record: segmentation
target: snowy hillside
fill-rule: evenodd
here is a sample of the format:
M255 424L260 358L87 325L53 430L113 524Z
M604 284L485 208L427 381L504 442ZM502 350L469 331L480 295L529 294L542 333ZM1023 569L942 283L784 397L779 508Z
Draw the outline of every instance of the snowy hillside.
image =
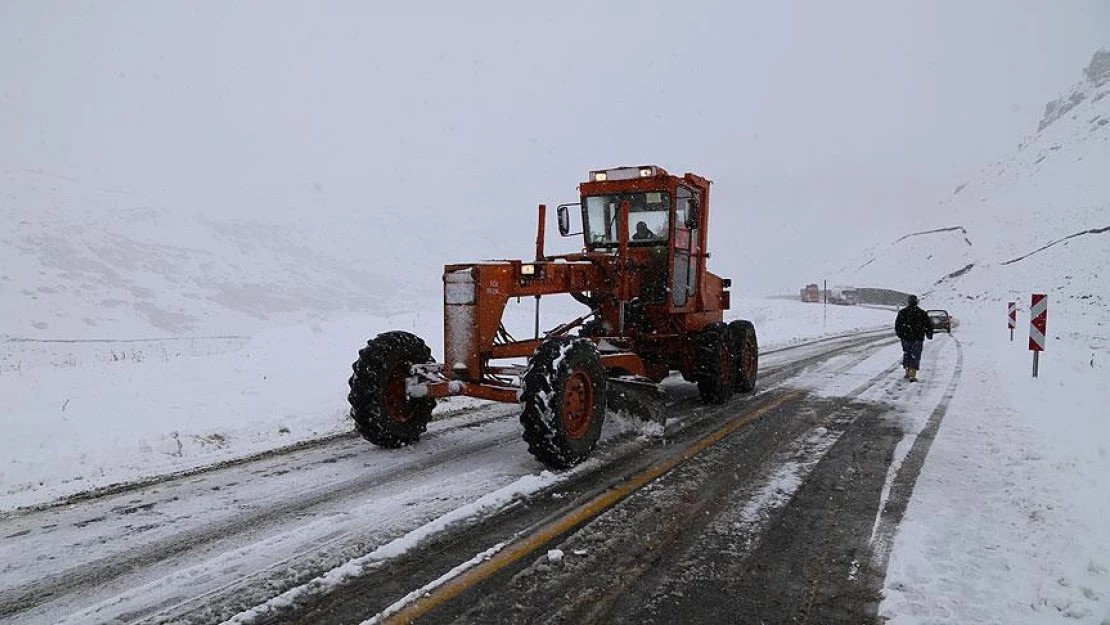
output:
M123 190L95 188L74 180L31 171L10 171L3 174L0 223L0 335L35 338L140 338L253 332L269 326L317 322L355 314L387 315L438 300L440 289L438 279L444 260L405 216L383 209L348 218L346 223L313 220L311 206L303 208L304 216L237 219L154 205Z
M942 300L973 298L999 302L1016 299L1020 307L1027 307L1030 292L1044 292L1050 296L1050 337L1071 338L1096 348L1107 346L1106 336L1110 330L1110 272L1105 268L1110 243L1110 130L1110 50L1098 51L1084 72L1084 79L1062 97L1048 104L1038 131L1022 143L1014 156L983 171L977 178L961 186L937 211L949 220L959 220L971 233L976 266L960 278L942 280L933 295Z
M1110 63L1110 50L1096 54L1084 72L1085 78L1062 97L1049 103L1035 133L1021 142L1013 156L984 169L973 179L955 189L952 196L941 202L936 215L959 222L970 230L981 257L989 261L1004 262L1032 252L1042 246L1088 229L1110 226L1110 177L1107 173L1110 162Z
M874 246L846 264L838 274L837 282L868 287L886 287L907 292L925 292L939 276L958 272L974 261L973 246L966 229L960 226L951 226L907 234L892 242Z
M871 250L846 265L838 281L865 286L882 285L925 293L930 306L966 307L968 300L987 300L992 311L1011 299L1026 307L1032 292L1044 292L1050 295L1050 336L1080 335L1079 342L1105 346L1110 324L1110 274L1105 265L1110 241L1110 122L1110 51L1102 50L1095 54L1081 81L1047 106L1037 131L1020 143L1014 155L982 170L978 175L958 187L929 214L919 218L919 231Z

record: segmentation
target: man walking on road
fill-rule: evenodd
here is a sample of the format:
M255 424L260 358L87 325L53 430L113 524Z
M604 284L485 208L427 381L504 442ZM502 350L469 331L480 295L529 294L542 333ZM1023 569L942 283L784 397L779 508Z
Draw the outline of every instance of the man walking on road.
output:
M933 339L933 330L931 321L925 311L918 307L918 298L914 295L909 295L907 306L899 311L895 323L896 336L901 339L904 354L903 359L903 364L905 371L905 378L912 382L917 382L917 374L920 367L920 361L925 337Z

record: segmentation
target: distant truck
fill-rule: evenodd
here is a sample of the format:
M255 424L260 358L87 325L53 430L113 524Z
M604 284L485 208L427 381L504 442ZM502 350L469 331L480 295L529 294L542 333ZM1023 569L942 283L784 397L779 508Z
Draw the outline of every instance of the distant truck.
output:
M827 290L827 301L832 304L841 305L857 305L859 302L857 290L853 287L844 286L840 286Z
M819 287L815 282L811 284L807 284L801 291L801 301L807 303L815 303L819 302L821 293Z
M831 304L842 305L857 305L859 302L858 291L854 287L842 286L835 287L823 290L815 283L805 285L807 286L800 291L800 298L802 302L809 303L818 303L824 301Z

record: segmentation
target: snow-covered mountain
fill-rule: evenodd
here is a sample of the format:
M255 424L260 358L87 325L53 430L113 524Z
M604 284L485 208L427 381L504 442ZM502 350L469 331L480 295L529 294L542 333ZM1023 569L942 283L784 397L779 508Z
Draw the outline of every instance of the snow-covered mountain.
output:
M24 338L145 338L159 336L247 333L276 324L310 323L357 313L383 316L437 299L440 288L437 278L443 261L410 217L382 209L338 221L333 217L321 221L308 211L303 217L276 217L261 212L258 218L223 217L159 206L122 189L107 189L42 172L22 170L0 173L0 326L0 335Z
M974 261L973 246L966 228L959 226L933 228L907 234L891 242L876 245L866 250L858 257L849 261L841 271L838 282L870 287L886 287L907 292L922 292L928 290L939 275L947 275L961 271Z
M1046 105L1044 116L1035 132L1021 142L1012 156L983 169L975 177L960 185L920 222L918 230L890 243L876 246L846 264L837 281L865 286L884 286L926 294L930 305L958 307L967 300L1016 301L1027 306L1030 292L1049 293L1051 316L1062 321L1049 327L1066 334L1069 326L1080 327L1079 317L1089 317L1090 327L1110 329L1110 268L1110 72L1110 50L1099 50L1084 71L1084 78L1065 94ZM1099 345L1106 344L1105 334L1088 338Z
M1012 156L983 169L976 177L961 185L937 207L936 220L961 224L970 229L981 259L1002 262L1033 252L1040 247L1086 230L1110 225L1110 120L1110 51L1100 50L1084 71L1085 78L1064 95L1046 105L1045 112L1036 132L1022 141Z

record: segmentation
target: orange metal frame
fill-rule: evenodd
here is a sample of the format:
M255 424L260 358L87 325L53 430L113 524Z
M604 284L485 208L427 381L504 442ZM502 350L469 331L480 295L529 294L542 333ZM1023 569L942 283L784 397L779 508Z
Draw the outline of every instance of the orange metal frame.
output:
M616 374L630 374L659 381L674 369L692 373L693 352L689 334L723 319L723 311L729 308L728 281L706 271L710 181L692 173L678 178L657 167L658 175L627 180L591 181L579 184L581 197L649 191L669 192L671 199L666 276L667 286L671 283L675 252L677 190L680 185L690 190L700 206L696 263L698 290L681 306L675 306L671 297L643 305L642 318L638 326L621 328L622 309L640 293L651 259L649 249L630 245L628 202L621 205L620 240L616 251L586 249L583 253L554 256L544 256L546 206L540 204L535 261L510 260L445 266L444 381L427 384L428 396L438 397L459 394L499 401L517 402L517 388L491 377L500 370L490 361L531 356L544 339L498 342L498 332L509 298L588 292L598 303L599 314L615 331L602 352L602 365ZM567 332L584 319L562 326L555 333Z

